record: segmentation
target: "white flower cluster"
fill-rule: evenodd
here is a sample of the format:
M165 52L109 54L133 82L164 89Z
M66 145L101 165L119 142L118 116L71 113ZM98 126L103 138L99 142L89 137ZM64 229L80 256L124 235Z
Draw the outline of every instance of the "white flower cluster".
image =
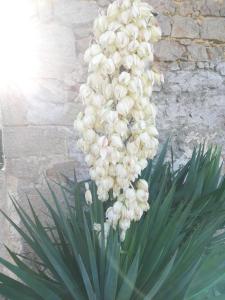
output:
M87 50L84 57L85 61L89 65L87 83L81 86L80 95L85 106L84 113L80 113L75 123L76 129L81 133L82 137L77 143L86 155L86 162L90 168L90 176L96 182L99 200L105 201L109 199L110 192L116 201L113 206L109 208L106 214L108 222L115 227L119 224L123 237L132 220L139 220L144 211L148 210L148 184L143 180L136 181L141 172L147 165L147 159L155 157L158 145L157 132L155 125L156 110L154 105L148 100L151 96L154 82L160 83L164 78L150 67L153 61L153 49L152 44L160 40L161 32L153 14L153 9L149 4L136 0L116 0L107 8L107 13L99 16L94 23L94 31L95 41ZM87 188L86 194L89 204L92 200Z

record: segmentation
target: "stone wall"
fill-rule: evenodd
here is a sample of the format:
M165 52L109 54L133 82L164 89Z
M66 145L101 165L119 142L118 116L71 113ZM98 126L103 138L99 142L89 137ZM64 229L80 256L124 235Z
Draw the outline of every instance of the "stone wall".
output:
M158 107L158 124L162 141L168 135L172 136L173 144L176 151L176 156L182 161L188 156L196 143L206 140L209 143L217 144L223 147L223 157L225 153L225 41L225 0L159 0L152 0L151 3L160 13L159 20L163 30L163 40L159 42L156 48L155 54L165 75L165 83L162 89L155 92L154 99Z
M107 6L110 1L102 0L95 1L85 0L30 0L33 5L32 20L36 22L40 33L39 49L40 71L37 78L33 79L29 89L8 88L1 96L1 102L5 164L5 169L0 172L0 186L1 206L9 214L14 217L11 203L6 195L9 193L15 195L25 206L25 193L29 196L38 208L39 202L34 187L45 192L45 176L51 179L56 179L58 173L72 174L74 166L80 179L86 176L87 170L83 162L83 157L76 147L76 134L73 129L73 120L82 107L76 100L80 84L86 80L86 67L82 60L83 54L91 40L91 33L92 23L99 10ZM189 155L194 144L205 139L212 143L222 145L225 153L225 41L225 0L206 0L151 0L150 2L159 13L159 21L163 30L163 40L156 46L155 57L165 76L165 83L163 87L155 90L154 99L158 107L158 125L161 141L171 135L176 153L182 160ZM18 241L12 233L10 228L5 225L0 228L1 242L13 235L10 240L13 247L20 247Z

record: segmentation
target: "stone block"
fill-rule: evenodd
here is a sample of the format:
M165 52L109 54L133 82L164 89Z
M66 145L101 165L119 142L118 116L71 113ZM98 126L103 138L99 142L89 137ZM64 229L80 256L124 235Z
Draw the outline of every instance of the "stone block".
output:
M188 62L182 61L178 64L180 65L180 69L183 70L194 70L195 68L195 62L191 62L187 61Z
M204 69L205 67L205 63L203 62L197 62L197 67L200 69Z
M78 76L82 73L75 73L68 73L67 79L69 75L73 80L69 83L65 81L64 83L60 81L49 79L43 80L36 80L33 88L28 91L23 91L19 89L11 89L6 92L2 98L1 104L2 110L2 124L5 126L17 126L35 124L44 125L67 125L72 126L75 117L80 108L79 103L74 103L78 93L79 89L78 79L82 80L82 75L80 79Z
M12 176L20 179L21 180L26 181L26 183L33 183L33 184L37 183L40 175L41 165L41 161L39 160L45 160L45 164L46 164L46 160L45 158L39 159L35 157L29 157L25 158L21 157L23 158L7 159L6 164L7 175Z
M219 16L221 15L221 11L224 7L225 9L225 4L224 0L199 0L201 1L196 1L196 5L195 3L196 9L198 9L201 13L201 15L206 16Z
M35 79L34 86L31 90L24 93L24 97L26 97L26 101L29 103L33 101L54 103L57 104L62 104L68 101L67 97L67 93L65 89L65 86L63 81L49 78L38 78L40 79ZM63 79L70 74L71 73L67 73Z
M174 16L173 20L174 22L172 28L172 36L178 38L198 38L199 36L199 26L197 22L198 21L196 21L190 17Z
M182 1L180 1L176 3L177 5L177 12L179 12L179 15L184 16L190 16L194 14L195 13L192 3L192 1L186 0Z
M86 50L90 45L91 44L91 40L92 40L91 36L87 36L89 37L81 38L76 40L76 45L77 53L79 53L82 57L82 64L83 62L83 57Z
M85 24L86 24L93 21L94 19L98 14L98 6L95 1L75 0L77 1L71 0L64 1L60 0L53 0L54 10L54 14L56 18L64 24L70 25Z
M51 167L46 170L46 176L50 179L56 181L61 180L61 182L64 178L61 176L63 175L67 177L68 178L73 179L74 177L75 166L75 162L74 160L70 160L66 162L57 163L55 164Z
M222 62L218 64L216 68L216 71L220 73L221 75L225 76L225 62Z
M219 96L216 90L211 90L204 93L195 94L193 98L188 92L179 96L169 95L163 93L157 94L155 100L158 105L158 111L157 122L161 138L165 140L168 135L172 136L175 141L174 148L175 146L175 154L183 163L182 154L188 155L193 149L193 141L197 144L206 140L210 143L219 144L224 144L225 138L223 133L225 129L224 119L225 115L224 104L224 97L221 93ZM179 152L182 148L182 153L179 153Z
M192 61L207 61L208 59L207 49L205 45L197 44L191 44L191 45L187 47L188 51L190 55L189 54L189 59Z
M72 103L58 104L46 102L42 102L35 101L31 102L30 102L27 114L27 119L29 124L34 125L54 125L58 126L63 125L73 126L74 120L81 107L78 103Z
M180 68L179 63L175 61L175 62L170 63L167 69L175 71L180 70Z
M176 6L173 0L147 0L152 7L158 12L166 15L170 14L174 14L176 10Z
M68 129L65 127L55 127L53 126L49 127L45 127L31 126L29 127L8 127L4 128L3 132L4 144L4 150L6 159L13 158L19 158L31 156L41 157L44 156L46 157L54 155L67 155L66 138L67 133L68 135Z
M203 20L201 28L201 38L203 39L212 40L216 40L221 42L225 42L225 18L212 18L208 17Z
M38 44L38 55L40 62L38 77L43 78L48 78L62 80L66 74L73 71L76 60L75 39L72 30L64 26L60 25L56 23L50 23L40 25L41 37Z
M223 45L217 44L219 45L215 44L217 45L212 45L207 48L207 51L210 61L215 62L220 62L224 61L225 57L224 55L225 51L225 46Z
M7 90L1 95L2 97L1 102L2 120L1 124L4 126L15 125L25 125L27 124L27 120L26 116L27 112L27 103L25 97L23 93L20 89L11 87L13 88Z
M77 24L77 25L73 27L73 32L76 38L76 40L79 39L81 39L89 37L93 35L93 26L92 21L91 23L85 24L85 26L82 24Z
M160 60L163 61L175 61L181 58L184 54L186 50L184 46L181 45L175 41L171 40L162 40L156 44L155 49L155 57Z
M170 36L172 27L171 27L172 22L172 18L169 16L164 15L160 14L157 19L158 19L158 21L162 30L162 35L165 36Z
M221 87L224 91L225 89L225 88L222 87L223 81L222 77L218 74L212 71L200 70L201 71L197 71L190 74L188 74L189 79L187 79L187 85L183 85L183 91L193 92L194 93L198 93L202 91L217 89L218 92Z
M212 90L217 90L218 94L225 92L225 87L223 84L223 78L217 73L210 70L204 70L188 71L182 70L175 72L168 72L165 77L165 81L164 88L165 93L171 93L179 95L182 93L190 93L196 96L196 95ZM204 69L204 63L203 66Z
M180 44L187 46L187 45L191 45L192 41L191 39L181 39L179 40Z
M225 17L225 2L222 0L221 0L222 2L222 6L220 10L220 15L221 17Z

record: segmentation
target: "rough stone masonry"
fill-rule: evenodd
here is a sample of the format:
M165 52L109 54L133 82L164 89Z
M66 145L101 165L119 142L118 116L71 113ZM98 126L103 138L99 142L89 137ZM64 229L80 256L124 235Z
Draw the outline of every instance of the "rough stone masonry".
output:
M82 60L83 54L92 39L91 31L93 20L98 14L99 9L103 9L111 2L104 0L30 0L33 5L32 17L38 25L41 36L39 43L40 71L37 78L33 79L33 88L29 90L23 90L11 88L1 95L1 108L5 162L4 169L0 171L0 207L16 220L8 194L15 195L26 207L25 194L29 196L37 208L41 206L34 188L36 187L45 193L45 177L56 180L59 173L72 174L75 166L79 179L85 177L87 173L82 154L78 150L76 144L77 137L73 127L73 122L77 114L82 108L80 103L76 101L80 84L85 81L87 69ZM173 145L179 164L190 155L194 145L203 140L222 146L225 158L225 0L148 0L159 13L159 21L163 31L163 40L156 45L155 56L158 66L165 74L165 85L154 92L154 100L158 108L158 117L157 121L160 134L160 142L164 141L168 136L172 137ZM21 249L22 245L16 235L3 219L0 219L0 239L2 243L9 242L13 248ZM3 247L0 247L0 254L4 255Z

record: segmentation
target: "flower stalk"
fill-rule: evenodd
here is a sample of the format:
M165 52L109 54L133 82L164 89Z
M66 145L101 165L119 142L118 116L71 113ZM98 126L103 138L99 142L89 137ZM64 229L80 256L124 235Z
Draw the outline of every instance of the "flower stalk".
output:
M80 87L80 95L85 107L84 112L80 113L75 122L75 126L82 136L77 143L85 154L85 159L90 169L90 178L96 182L98 197L101 201L108 201L110 192L115 200L106 212L106 222L115 228L119 226L121 233L121 239L124 239L126 232L132 221L138 221L145 211L149 210L149 191L148 183L144 180L138 180L138 176L147 165L147 160L154 158L158 146L157 131L155 123L156 115L156 106L150 102L154 83L163 81L163 76L152 69L153 59L153 44L161 38L161 31L154 16L154 9L147 3L137 0L117 0L109 5L106 13L101 13L94 22L94 43L85 51L84 59L88 66L88 75L87 82ZM87 202L91 204L91 196L87 187Z

